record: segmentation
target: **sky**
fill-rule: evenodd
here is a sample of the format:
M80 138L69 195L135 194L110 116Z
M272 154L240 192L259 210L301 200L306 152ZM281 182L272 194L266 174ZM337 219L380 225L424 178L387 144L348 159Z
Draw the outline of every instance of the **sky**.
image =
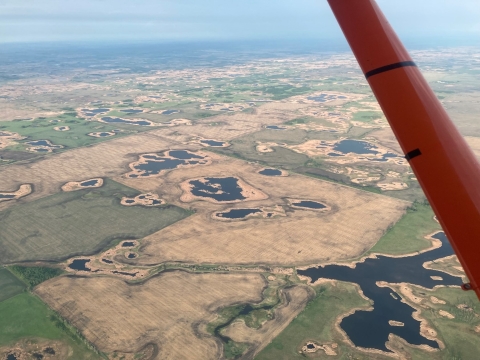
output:
M0 43L59 41L131 42L142 41L192 41L257 40L278 40L343 39L338 26L325 0L0 0ZM480 43L480 0L377 0L390 22L404 41L414 39L427 42L431 39L442 41L453 39L469 42Z

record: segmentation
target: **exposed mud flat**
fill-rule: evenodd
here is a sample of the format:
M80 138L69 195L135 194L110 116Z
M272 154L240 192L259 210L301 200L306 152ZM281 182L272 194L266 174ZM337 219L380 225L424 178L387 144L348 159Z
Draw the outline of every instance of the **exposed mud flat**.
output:
M65 271L72 273L81 274L82 276L109 275L130 280L136 280L145 278L149 275L151 268L147 267L137 267L119 262L117 256L130 260L135 259L139 256L135 249L140 245L139 241L135 240L127 240L121 242L116 246L102 253L92 256L83 256L70 259L65 262Z
M144 193L146 194L141 194L136 196L132 198L127 197L123 197L121 200L121 204L127 206L133 206L137 205L146 206L157 206L164 205L166 202L162 199L157 194L149 193Z
M65 131L69 131L70 129L70 127L68 126L58 126L53 128L55 129L53 130L62 132Z
M32 192L32 186L29 184L22 184L16 191L12 192L1 192L0 190L0 202L5 201L12 200L16 200L28 195Z
M219 212L212 213L212 218L216 220L228 221L243 220L250 218L262 218L271 219L275 218L279 216L287 216L284 209L281 205L277 205L272 207L248 208L234 208Z
M86 134L89 136L100 138L115 136L116 134L117 133L112 131L110 132L93 132Z
M27 151L40 153L53 152L53 150L64 148L64 146L62 145L56 145L52 144L49 140L34 140L36 141L32 141L26 142L27 145L31 145L32 146L27 148Z
M103 178L91 178L93 179L89 179L77 182L69 182L65 184L61 187L62 190L67 192L70 191L74 191L89 188L98 188L102 186L104 182Z
M12 132L6 131L0 131L0 149L6 148L6 147L17 144L17 141L20 140L26 139L26 137L20 135L20 134Z

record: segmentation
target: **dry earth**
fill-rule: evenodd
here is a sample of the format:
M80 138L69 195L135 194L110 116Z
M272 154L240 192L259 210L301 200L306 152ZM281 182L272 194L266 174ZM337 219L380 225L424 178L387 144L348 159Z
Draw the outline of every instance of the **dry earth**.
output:
M144 264L160 263L166 261L182 261L200 263L263 263L288 265L311 264L319 261L344 259L358 256L376 243L388 226L395 223L403 214L408 203L404 201L294 174L287 177L269 177L258 174L259 167L242 161L212 154L212 165L177 169L157 178L129 179L120 177L116 180L141 191L157 193L168 202L184 207L180 199L182 193L179 184L191 178L235 176L242 179L255 188L268 195L268 199L238 203L234 208L254 208L288 204L287 198L294 194L298 198L321 202L330 207L331 211L321 212L301 210L287 212L287 216L274 219L261 219L251 218L246 221L228 222L212 220L211 213L231 209L232 205L215 204L204 201L195 201L187 205L196 211L194 215L145 238L142 242L141 256L138 261Z
M177 271L163 274L138 285L128 285L124 281L107 277L84 278L63 276L44 283L37 287L35 292L54 309L67 319L83 333L86 338L104 352L128 352L137 351L149 343L157 343L159 350L157 359L212 359L220 357L221 349L218 343L209 335L199 333L199 326L203 323L213 320L215 313L219 308L242 302L259 302L266 282L260 274L193 274Z

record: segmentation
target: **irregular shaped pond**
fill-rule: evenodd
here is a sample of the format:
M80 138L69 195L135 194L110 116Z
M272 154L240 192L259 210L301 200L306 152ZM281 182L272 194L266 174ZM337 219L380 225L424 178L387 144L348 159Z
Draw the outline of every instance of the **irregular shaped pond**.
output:
M133 242L126 241L122 243L122 247L134 247L135 245L135 243Z
M93 180L88 180L80 183L79 185L82 187L95 187L99 182L99 180L97 179L91 179Z
M283 130L287 129L285 127L281 127L274 125L270 125L265 127L268 129L279 130Z
M376 150L373 150L378 148L369 142L356 140L342 140L335 144L332 150L340 152L344 154L352 153L361 154L377 154L380 152Z
M200 140L201 143L213 147L225 147L223 146L227 143L224 142L212 140Z
M147 126L151 126L153 124L151 121L145 120L132 120L124 119L116 117L103 117L100 119L104 122L109 123L119 123L131 125Z
M454 253L443 231L432 236L441 241L442 247L416 255L406 257L396 258L385 256L378 256L374 259L368 258L363 262L357 263L355 268L338 265L328 265L324 267L312 268L296 271L300 275L311 277L313 283L320 278L325 278L351 282L358 284L366 297L374 301L374 311L357 311L352 315L347 316L341 321L340 325L355 345L360 347L377 349L387 352L391 352L385 345L390 333L398 335L412 345L420 345L424 344L435 348L439 347L438 343L422 336L420 332L420 321L415 320L412 315L416 310L409 305L401 301L401 296L389 288L376 286L376 281L383 281L389 283L408 283L431 289L438 285L462 285L461 277L456 277L443 272L424 268L424 263L455 254ZM390 320L404 323L403 327L389 325ZM439 276L444 280L433 280L431 276Z
M267 176L280 176L282 175L282 171L277 169L267 168L268 169L264 169L260 171L259 170L259 174Z
M191 192L194 196L211 198L219 202L226 201L231 201L242 200L246 198L242 194L242 188L238 183L238 179L234 177L216 178L205 178L201 180L192 180L188 183L192 186Z
M151 176L160 174L163 170L171 170L180 166L193 165L206 164L210 161L206 157L183 150L173 150L168 152L166 156L162 156L155 154L146 154L141 156L139 161L130 165L133 171L126 176L132 178Z
M216 216L218 217L232 219L239 219L247 217L249 215L257 213L262 212L260 209L232 209L227 212L221 213L217 213Z
M111 109L105 108L100 108L98 109L82 109L82 111L86 116L91 117L96 116L94 115L105 113L109 111Z
M75 259L69 266L70 269L81 271L86 271L90 272L92 270L88 268L87 269L86 265L89 261L90 263L90 259Z

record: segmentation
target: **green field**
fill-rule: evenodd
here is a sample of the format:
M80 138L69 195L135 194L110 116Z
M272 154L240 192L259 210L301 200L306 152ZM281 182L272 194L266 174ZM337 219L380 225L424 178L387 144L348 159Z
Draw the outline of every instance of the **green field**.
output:
M88 189L71 192L62 192L29 203L21 204L10 209L0 212L0 245L2 249L0 256L0 263L13 263L21 261L44 260L61 260L75 255L95 253L117 241L123 239L142 238L188 216L188 211L175 206L151 207L136 206L128 207L120 204L120 199L124 196L136 196L140 192L110 180L106 179L103 187L95 189Z
M431 246L431 242L423 237L441 229L439 224L433 220L434 214L430 206L426 204L416 202L408 209L406 214L390 229L386 233L368 253L378 253L396 255L407 254L412 253L426 249Z
M368 359L371 357L365 356L343 343L341 335L334 328L335 320L338 316L347 312L352 308L361 307L366 307L370 304L359 296L354 285L347 283L337 282L337 286L328 285L316 287L316 297L308 303L305 309L263 350L257 355L256 359L262 360L301 359L305 359L305 355L298 353L308 340L314 341L320 344L327 344L336 343L340 346L337 349L341 359Z
M26 287L22 282L18 279L9 271L5 268L0 268L0 302L12 297L24 291Z
M49 140L52 144L65 146L61 149L53 151L57 152L78 147L82 147L127 135L133 132L144 131L151 129L147 127L112 124L107 124L95 121L88 121L75 117L75 113L67 113L56 117L46 118L38 118L32 121L26 120L19 120L4 122L0 123L0 130L15 132L28 138L19 142L21 143L8 148L6 150L15 151L25 151L30 146L25 142L36 140ZM121 129L126 131L117 133L116 136L99 138L89 136L88 133L95 132L107 132L114 129ZM69 126L71 130L65 131L57 131L53 128L58 126ZM52 124L51 120L61 120Z
M0 347L14 344L18 341L25 338L32 338L52 340L61 340L67 343L71 348L71 352L69 359L97 359L102 358L92 351L88 349L81 336L79 336L73 328L67 324L52 311L41 301L36 297L29 293L23 293L4 301L0 302Z

